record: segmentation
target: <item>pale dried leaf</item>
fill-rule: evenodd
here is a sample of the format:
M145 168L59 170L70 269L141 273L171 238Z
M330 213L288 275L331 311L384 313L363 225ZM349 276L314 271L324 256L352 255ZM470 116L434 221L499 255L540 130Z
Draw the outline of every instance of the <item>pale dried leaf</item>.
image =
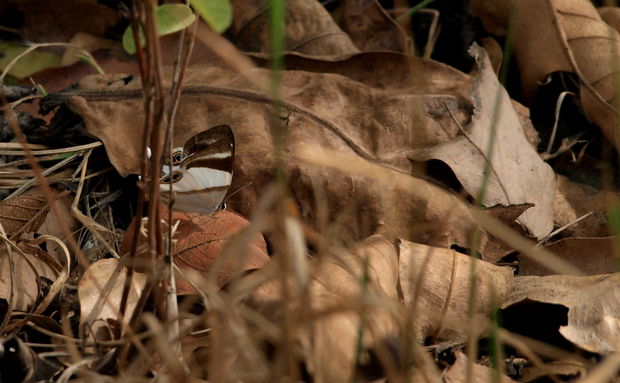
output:
M450 249L432 247L407 241L400 241L399 282L405 304L415 309L415 334L417 339L422 341L428 337L437 341L464 342L467 338L471 321L475 321L474 331L480 334L487 326L487 319L494 307L500 303L510 290L513 277L512 269L498 266L468 256ZM477 282L474 319L468 317L470 278L472 270L472 261ZM420 291L416 291L419 285Z
M552 304L562 305L568 308L568 325L560 327L559 331L567 339L585 350L596 353L610 353L620 349L620 273L584 277L560 275L553 275L541 277L533 276L515 277L514 287L504 301L503 308L527 299L534 301Z
M552 231L553 225L553 195L555 181L552 169L542 161L536 152L529 144L507 93L497 80L485 51L477 46L473 46L470 51L479 64L480 72L475 80L472 97L474 101L475 111L471 124L462 135L450 142L419 151L413 158L420 160L439 159L449 165L465 189L475 198L480 196L485 177L483 171L490 161L490 168L482 202L484 206L532 203L533 207L525 211L518 219L534 236L541 238ZM489 145L489 140L493 140L493 144Z
M0 250L0 297L12 303L12 309L20 311L29 311L38 300L39 296L41 277L54 281L58 274L46 261L37 255L35 251L29 251L26 247L23 254L13 250L11 255L9 255L4 244ZM13 264L14 275L11 273L10 260Z
M89 266L79 282L78 291L81 312L80 319L80 330L91 339L108 340L118 334L117 331L122 331L122 327L128 324L133 313L139 297L146 283L146 275L134 271L129 291L126 312L121 326L120 309L123 289L127 275L127 270L116 258L99 260Z
M362 331L364 350L376 349L391 337L396 337L398 332L395 317L386 306L396 303L397 259L396 247L380 235L370 238L360 245L354 253L346 253L319 266L319 273L310 288L313 309L320 310L341 306L343 311L324 317L313 323L311 331L306 334L307 338L301 342L307 347L312 344L311 348L305 351L310 358L309 365L317 382L345 382L350 380L356 363L356 345L360 328L361 308L354 305L366 301L370 306L365 309L365 325ZM363 288L362 283L365 272L364 262L368 265L367 274L370 286Z

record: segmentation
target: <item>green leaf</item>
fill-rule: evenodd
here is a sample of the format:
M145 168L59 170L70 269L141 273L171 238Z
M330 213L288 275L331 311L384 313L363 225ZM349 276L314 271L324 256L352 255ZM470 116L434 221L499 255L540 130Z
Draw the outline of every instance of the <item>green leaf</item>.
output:
M61 57L55 54L35 50L24 56L12 67L8 74L16 78L21 79L29 76L41 70L61 65ZM28 47L23 45L9 42L0 42L0 72L4 70L16 57L25 51Z
M232 21L232 8L229 0L188 0L191 5L203 19L210 25L212 29L219 33L224 32L230 25Z
M162 36L174 33L184 29L195 21L195 16L190 8L182 4L165 4L160 6L156 9L155 20L158 36ZM130 25L124 32L122 40L123 47L128 53L133 54L136 52L136 48L131 27ZM144 35L142 30L140 30L140 38L143 46L145 43Z

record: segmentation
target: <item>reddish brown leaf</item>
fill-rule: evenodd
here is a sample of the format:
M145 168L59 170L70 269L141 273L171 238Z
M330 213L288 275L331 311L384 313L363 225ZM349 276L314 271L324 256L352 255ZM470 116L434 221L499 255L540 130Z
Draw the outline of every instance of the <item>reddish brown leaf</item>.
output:
M222 248L228 240L241 230L250 224L247 220L235 212L228 210L221 210L211 216L193 213L172 212L172 223L179 222L178 227L175 232L174 259L175 264L193 280L197 278L199 284L204 285L204 279L213 278L216 290L221 288L232 279L246 271L261 268L269 261L265 241L262 235L257 235L252 242L246 245L243 253L237 253L232 257L217 261ZM194 289L188 281L182 275L176 277L177 289L177 294L182 295L194 293ZM136 224L135 219L125 234L121 247L121 254L126 255L129 251ZM143 258L139 263L139 267L144 270L148 270L152 267L145 264L146 256L144 252L146 244L146 239L141 233L139 243L138 256ZM168 216L167 209L162 207L161 214L164 218Z

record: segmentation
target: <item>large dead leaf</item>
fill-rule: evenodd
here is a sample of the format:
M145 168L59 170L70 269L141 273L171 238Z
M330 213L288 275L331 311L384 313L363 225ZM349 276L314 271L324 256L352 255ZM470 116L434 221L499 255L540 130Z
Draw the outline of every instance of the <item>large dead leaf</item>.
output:
M487 326L487 319L494 308L500 304L511 288L513 277L513 269L497 266L449 249L432 247L402 240L400 246L399 273L399 282L405 304L414 308L416 314L414 321L416 338L421 341L430 338L436 341L462 342L466 341L469 331L475 331L479 336ZM469 317L470 272L475 272L476 288L473 319Z
M361 56L341 65L337 63L327 64L334 73L345 74L352 68L371 61L379 64L385 61L391 64L383 70L356 70L351 74L355 81L327 73L283 72L282 94L285 99L283 117L289 117L287 131L292 138L288 142L294 142L301 124L306 129L305 136L309 135L353 151L367 159L379 162L397 162L406 172L412 168L406 156L408 150L448 141L458 134L458 127L451 119L446 107L450 107L461 123L466 121L469 107L460 96L468 86L468 77L430 60L407 60L404 56L392 54ZM236 136L253 126L252 137L267 141L259 143L267 154L271 152L270 131L264 118L271 104L270 99L237 73L214 67L195 67L188 70L185 90L177 117L175 139L177 143L206 129L218 121L228 120ZM111 161L122 175L137 173L140 167L139 142L144 117L136 111L141 111L140 80L115 76L91 76L81 82L78 90L56 95L49 100L65 100L73 96L71 107L86 120L88 131L104 141ZM256 70L256 76L267 75L267 71ZM319 61L306 61L308 66ZM239 145L242 152L245 145Z
M435 145L453 139L459 131L445 105L466 121L468 106L452 94L419 95L417 91L428 92L433 86L417 87L422 81L412 82L412 87L396 92L389 89L378 89L339 75L291 71L282 73L282 116L287 135L284 145L287 158L283 165L291 181L291 188L305 222L316 224L317 204L326 207L339 235L356 240L367 237L379 231L424 243L447 247L455 243L469 248L469 213L458 199L431 183L412 178L410 174L419 172L407 157L412 149ZM275 170L271 132L271 101L240 75L220 68L210 67L198 67L187 70L185 89L177 116L174 140L175 146L216 124L227 124L233 129L236 142L235 164L232 191L239 190L228 201L231 207L245 216L249 216L266 186L273 178ZM78 90L56 95L56 99L70 99L70 107L84 119L88 131L103 141L112 164L124 175L139 172L143 120L140 81L136 78L127 83L119 76L93 76L82 81ZM369 171L388 171L396 177L419 184L418 189L427 191L432 198L423 199L413 191L379 184L364 176L343 174L339 170L304 163L294 158L299 144L315 143L362 160L370 166ZM408 67L403 64L402 70L415 70L416 66ZM323 194L326 200L317 200Z
M568 308L568 322L566 326L561 326L559 332L567 339L585 350L596 353L610 353L620 349L620 273L582 277L559 275L554 275L542 277L532 276L519 277L515 278L514 287L504 301L504 307L526 300L562 305Z
M481 195L481 188L486 177L483 171L489 162L488 181L485 186L482 203L486 206L532 203L533 207L525 211L517 220L539 239L549 233L553 227L553 208L554 175L552 169L543 161L529 144L506 91L499 83L484 50L475 45L471 50L479 65L479 74L475 79L472 97L474 101L475 110L471 125L458 137L450 142L419 151L413 158L421 160L438 159L449 165L465 189L475 198Z
M616 272L618 268L617 248L619 243L617 237L607 237L603 238L566 238L545 247L552 252L587 275L603 274ZM547 275L555 273L536 262L535 258L531 257L521 257L519 260L519 273L521 276L534 275Z

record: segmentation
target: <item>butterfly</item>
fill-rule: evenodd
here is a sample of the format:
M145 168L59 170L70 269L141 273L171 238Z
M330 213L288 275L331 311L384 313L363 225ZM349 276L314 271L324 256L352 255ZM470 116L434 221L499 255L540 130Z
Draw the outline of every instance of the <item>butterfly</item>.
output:
M170 158L165 158L160 181L160 185L162 202L167 203L172 199L174 210L186 212L196 212L206 214L210 214L220 209L232 181L235 144L234 136L229 126L225 125L220 125L211 128L188 139L182 148L178 147L172 150L172 161L170 165ZM170 192L170 183L172 187L172 196Z

